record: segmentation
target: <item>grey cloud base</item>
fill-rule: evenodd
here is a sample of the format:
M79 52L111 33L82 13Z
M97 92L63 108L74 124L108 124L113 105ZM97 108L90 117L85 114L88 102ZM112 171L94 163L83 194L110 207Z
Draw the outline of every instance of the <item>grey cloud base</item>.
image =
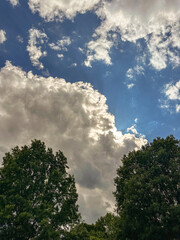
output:
M115 176L117 167L119 166L121 157L129 151L140 147L148 141L141 135L127 133L123 135L115 126L114 116L108 113L108 108L106 104L106 98L98 92L88 83L77 82L72 84L67 82L63 79L50 77L46 78L35 75L30 72L26 73L20 68L12 65L8 60L0 72L0 140L0 158L14 146L19 145L30 144L30 140L35 139L40 139L45 141L46 145L54 149L63 151L68 160L68 164L70 167L70 172L75 175L79 197L80 210L85 221L90 222L95 221L99 216L103 215L108 211L112 211L114 206L114 199L112 194L113 188L113 179Z

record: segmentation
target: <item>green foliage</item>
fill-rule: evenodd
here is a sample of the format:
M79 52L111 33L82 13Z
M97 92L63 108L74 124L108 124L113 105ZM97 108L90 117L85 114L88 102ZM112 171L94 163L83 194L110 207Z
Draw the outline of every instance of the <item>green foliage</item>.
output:
M92 230L90 229L93 229L93 226L89 225L85 223L81 223L79 224L73 228L69 234L68 233L65 239L68 240L78 240L82 239L85 240L89 240L90 238L90 234L88 233Z
M115 240L117 236L118 231L119 217L112 215L114 214L108 213L103 217L100 217L95 224L91 224L82 223L78 225L74 228L72 230L67 237L66 240Z
M117 171L117 176L115 179L116 190L114 194L116 198L117 206L117 210L120 216L120 232L117 239L128 240L132 239L135 240L169 240L178 239L180 232L180 142L172 136L170 136L165 139L161 138L155 139L152 143L147 145L140 150L131 152L122 159L123 164Z
M0 239L5 240L23 240L28 239L39 240L58 239L63 236L67 228L78 222L79 217L78 210L76 203L78 196L76 192L74 177L67 173L67 160L61 151L57 152L54 156L52 149L48 148L47 151L44 143L35 139L30 146L16 147L12 149L12 153L7 153L3 159L3 166L0 170Z
M95 224L95 231L98 232L102 232L103 234L103 239L111 240L115 240L117 236L119 225L119 217L114 215L110 213L107 213L104 217L100 217Z

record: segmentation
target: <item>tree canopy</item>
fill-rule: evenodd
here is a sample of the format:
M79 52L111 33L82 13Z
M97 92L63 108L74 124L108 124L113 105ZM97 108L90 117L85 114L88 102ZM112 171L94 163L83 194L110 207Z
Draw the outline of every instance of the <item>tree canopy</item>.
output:
M118 231L119 221L119 217L114 215L111 213L107 213L105 216L101 217L97 220L95 224L80 223L80 224L74 227L68 235L66 239L67 240L116 240L117 235Z
M167 240L180 239L180 142L172 136L170 136L165 139L161 138L157 138L151 143L145 146L141 150L130 152L128 155L123 157L122 164L117 171L117 176L115 179L116 190L114 194L116 198L117 210L120 216L120 226L118 239L126 240L130 239L137 240Z
M11 152L5 154L2 167L0 169L0 239L5 240L24 240L28 239L39 240L54 240L58 239L71 240L162 240L175 240L180 239L180 141L176 140L172 135L165 139L161 138L154 139L152 143L143 146L141 150L131 152L122 158L122 165L118 168L115 180L116 191L114 193L116 200L117 212L119 216L116 216L111 213L107 213L104 217L100 217L95 224L79 223L80 217L78 210L77 200L78 196L76 190L74 177L68 173L68 169L67 160L60 150L54 154L51 148L46 149L45 144L38 140L33 140L30 146L17 147L13 148Z
M69 228L75 223L77 223L79 218L77 200L78 196L76 191L74 177L67 173L67 160L61 151L57 152L55 155L50 147L46 151L46 147L44 143L38 140L33 140L30 146L17 147L13 148L11 153L6 153L3 159L3 165L0 169L0 239L5 240L21 240L30 239L37 240L60 239Z

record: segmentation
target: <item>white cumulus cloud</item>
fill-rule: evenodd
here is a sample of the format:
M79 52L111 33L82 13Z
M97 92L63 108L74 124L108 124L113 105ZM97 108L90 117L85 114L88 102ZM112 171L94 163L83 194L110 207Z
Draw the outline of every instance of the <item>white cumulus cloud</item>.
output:
M42 47L41 46L47 39L47 35L41 31L37 29L33 28L32 27L29 31L29 39L27 47L27 51L29 52L30 59L32 63L32 65L40 69L43 69L44 67L42 63L41 63L39 59L47 55L47 53L46 51L42 51Z
M138 149L147 142L145 138L136 134L135 129L131 128L131 133L124 134L116 129L114 116L109 113L106 103L106 98L97 91L88 83L77 82L72 84L67 82L63 79L50 77L47 78L35 75L31 72L26 73L21 68L14 66L9 61L0 71L0 136L0 152L1 158L5 152L16 145L20 145L29 144L32 139L40 139L46 142L47 146L51 147L55 150L61 149L67 157L71 172L75 175L79 197L80 210L84 219L88 222L91 222L114 208L114 199L112 193L113 189L113 179L115 176L117 167L121 164L121 157L129 151L134 149Z

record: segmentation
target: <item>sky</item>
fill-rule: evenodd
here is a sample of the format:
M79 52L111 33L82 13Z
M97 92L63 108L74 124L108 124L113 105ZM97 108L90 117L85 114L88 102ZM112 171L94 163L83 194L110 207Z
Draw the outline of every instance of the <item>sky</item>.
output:
M106 213L115 209L115 201L112 193L115 189L113 180L116 175L116 170L121 164L122 156L130 151L139 149L143 145L157 137L165 137L172 134L179 139L180 135L180 15L180 0L86 0L79 1L75 0L0 0L0 160L14 146L28 144L34 139L39 139L45 142L47 147L52 147L54 151L61 150L67 158L70 171L75 177L79 198L78 203L82 218L90 224Z

